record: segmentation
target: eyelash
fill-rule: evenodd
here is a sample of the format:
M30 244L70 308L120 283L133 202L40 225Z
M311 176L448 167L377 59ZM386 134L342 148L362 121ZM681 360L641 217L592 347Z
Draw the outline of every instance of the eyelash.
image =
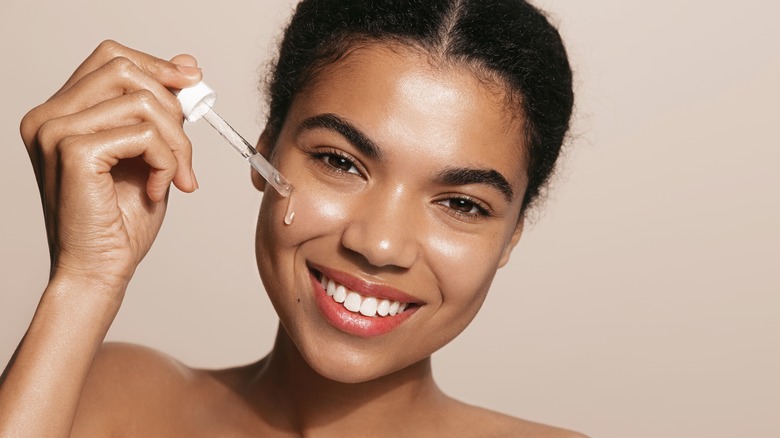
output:
M473 221L481 219L485 219L493 216L493 215L489 208L482 202L469 196L460 195L458 196L449 197L439 201L438 204L447 209L449 213L459 218ZM459 210L447 204L453 201L471 203L471 209L467 212Z
M459 195L442 199L436 203L446 209L448 213L459 219L473 222L478 220L492 217L493 215L490 209L481 201L472 197L463 195ZM350 174L362 176L364 175L359 165L353 157L337 149L327 149L309 153L317 162L328 171L337 174ZM354 168L355 172L346 171L335 166L327 161L330 158L335 158L343 160L350 164L350 170ZM471 210L467 212L461 211L447 204L452 201L461 202L465 202L471 205ZM477 211L470 211L475 209Z
M320 150L316 152L312 152L310 155L321 165L330 172L341 174L349 174L358 175L362 177L363 173L360 168L359 164L349 155L341 151L333 149L335 150ZM345 170L341 169L328 162L328 158L337 158L345 161L351 165L350 170ZM355 172L349 171L354 168Z

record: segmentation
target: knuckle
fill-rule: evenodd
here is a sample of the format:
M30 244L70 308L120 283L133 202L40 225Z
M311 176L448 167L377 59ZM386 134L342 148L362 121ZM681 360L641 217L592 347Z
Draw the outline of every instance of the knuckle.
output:
M181 103L179 99L173 98L175 99L169 99L173 111L174 117L178 118L182 118L183 116L183 111Z
M107 61L107 66L113 70L118 75L122 77L128 77L135 68L135 64L129 59L123 56L116 56Z
M82 150L78 146L78 137L73 135L69 136L66 136L60 139L56 144L56 148L58 149L61 156L72 155L75 151Z
M144 121L138 124L139 135L139 139L143 141L152 141L158 136L159 132L155 124L148 121Z
M116 41L109 39L107 39L100 42L95 50L95 53L103 56L110 59L115 57L119 55L124 47Z
M20 123L20 133L23 140L26 145L30 145L34 139L39 129L39 118L38 114L40 110L36 107L25 114Z
M168 178L172 179L176 174L178 172L179 164L175 159L170 158L166 160L167 170L168 174Z
M146 112L152 112L154 105L155 107L156 98L150 90L146 89L141 89L136 91L132 93L133 98L139 107Z
M176 144L172 145L171 149L172 155L177 162L182 164L186 166L191 164L191 149L188 149L188 145L183 141L181 141Z
M188 152L191 152L192 150L192 144L188 137L185 135L183 135L182 143L183 149Z
M37 132L37 140L39 145L43 148L47 148L51 145L57 143L57 138L61 130L60 125L55 119L49 120L40 125L40 127Z
M82 165L88 161L89 148L82 144L78 136L66 136L59 140L57 144L58 155L63 171L67 171Z

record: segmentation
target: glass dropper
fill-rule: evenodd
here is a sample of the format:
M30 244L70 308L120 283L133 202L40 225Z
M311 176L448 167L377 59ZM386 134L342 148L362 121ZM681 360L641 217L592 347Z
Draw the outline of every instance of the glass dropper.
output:
M256 171L284 197L289 197L293 191L293 187L267 159L239 134L220 116L211 108L216 100L216 92L203 82L200 82L194 86L180 90L177 97L182 106L182 110L185 117L191 123L203 118L244 157Z

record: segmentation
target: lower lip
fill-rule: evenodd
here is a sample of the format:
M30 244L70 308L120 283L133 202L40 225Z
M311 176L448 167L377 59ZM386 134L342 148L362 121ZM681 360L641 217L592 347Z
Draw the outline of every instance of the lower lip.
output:
M312 282L317 306L320 312L329 323L340 331L353 335L363 337L373 337L382 335L388 333L396 328L400 325L418 309L414 307L394 316L376 317L367 317L361 314L351 312L335 301L327 294L319 280L310 271L310 275Z

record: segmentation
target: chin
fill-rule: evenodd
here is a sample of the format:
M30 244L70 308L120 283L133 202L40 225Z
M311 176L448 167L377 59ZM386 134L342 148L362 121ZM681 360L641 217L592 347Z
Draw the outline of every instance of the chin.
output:
M360 339L343 333L335 332L329 327L300 327L285 331L290 341L287 346L296 350L288 353L291 357L297 355L308 367L312 372L331 381L349 384L355 384L373 381L405 369L430 357L425 348L409 348L411 340L406 339L401 347L390 339Z
M369 365L362 365L348 361L340 361L337 363L328 360L320 361L307 361L312 369L321 376L330 380L341 383L350 384L356 384L371 381L390 373L384 373Z
M415 362L415 360L400 360L399 355L387 355L383 348L376 352L374 348L365 349L359 346L347 345L339 345L332 340L324 342L317 340L306 345L299 349L300 354L312 370L321 376L333 381L344 383L361 383L371 381L393 373ZM327 348L321 347L328 344Z

